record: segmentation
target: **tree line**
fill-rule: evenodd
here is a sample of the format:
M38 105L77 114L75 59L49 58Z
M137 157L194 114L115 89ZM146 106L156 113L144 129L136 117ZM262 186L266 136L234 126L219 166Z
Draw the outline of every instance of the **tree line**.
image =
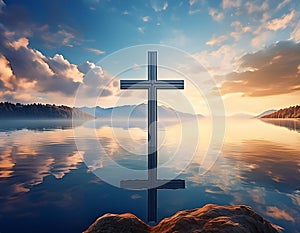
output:
M271 114L269 114L265 116L262 117L265 118L300 118L300 106L298 105L294 106L292 106L287 108L281 109Z
M6 102L0 102L0 118L9 118L7 119L16 118L22 118L26 119L30 118L55 119L71 119L72 117L78 119L90 119L94 118L93 116L80 110L76 108L71 108L67 106L62 105L58 106L53 104L43 104L39 103L27 104L15 103L17 104Z

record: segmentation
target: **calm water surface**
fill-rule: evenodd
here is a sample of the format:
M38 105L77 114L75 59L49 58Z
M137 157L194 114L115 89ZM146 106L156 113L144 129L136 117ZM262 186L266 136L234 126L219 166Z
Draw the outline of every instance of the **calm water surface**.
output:
M144 172L147 162L145 155L147 149L147 134L144 122L137 122L126 127L116 125L112 126L104 122L77 124L76 133L68 122L8 122L0 121L0 233L19 232L82 232L99 216L107 212L116 213L131 212L146 221L147 217L147 192L121 189L105 182L96 176L94 171L108 170L109 179L117 184L119 180L116 164L129 169L135 169ZM221 154L212 167L205 165L210 156L205 156L210 137L210 124L205 120L199 120L199 144L197 149L189 144L190 140L179 149L181 129L177 124L165 124L160 128L159 139L160 150L159 155L159 162L166 165L159 174L160 178L171 178L180 173L180 162L187 160L187 155L196 152L193 159L179 177L186 180L186 190L158 190L158 220L173 214L179 210L200 207L208 203L227 205L232 204L242 204L249 205L256 211L272 222L284 228L286 232L300 232L300 122L284 120L237 120L229 119L226 125L226 133ZM180 161L175 159L171 165L166 162L176 153L182 154ZM105 159L97 160L99 153L106 153L114 164ZM83 162L84 158L94 158L93 163L87 165ZM185 122L182 127L193 127L192 122ZM100 140L103 147L99 151L97 145ZM96 135L97 140L90 135L91 131ZM204 168L211 169L204 173ZM92 129L95 124L96 130Z

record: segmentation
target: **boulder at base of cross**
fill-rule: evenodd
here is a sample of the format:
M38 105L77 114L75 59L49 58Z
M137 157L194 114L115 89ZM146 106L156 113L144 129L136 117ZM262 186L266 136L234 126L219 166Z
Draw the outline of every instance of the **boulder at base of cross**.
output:
M272 224L251 209L250 207L241 205L229 206L221 206L212 204L208 204L201 208L180 211L168 218L166 218L161 221L155 226L150 226L145 223L134 215L129 213L123 214L106 214L96 220L84 233L121 233L119 232L128 233L140 233L161 232L165 233L170 232L193 232L204 233L206 232L213 233L277 233L282 231L281 227Z

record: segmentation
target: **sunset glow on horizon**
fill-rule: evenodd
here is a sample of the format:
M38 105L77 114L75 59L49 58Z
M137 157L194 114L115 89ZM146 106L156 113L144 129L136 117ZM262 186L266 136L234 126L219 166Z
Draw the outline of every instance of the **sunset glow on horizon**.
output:
M175 47L188 53L204 67L215 81L224 102L226 115L239 113L258 114L266 110L283 108L299 104L300 90L300 2L296 0L255 1L243 0L225 0L221 1L195 0L185 1L179 0L171 1L165 0L135 1L110 0L44 1L0 0L0 102L25 103L44 103L73 106L78 87L84 83L87 87L88 98L82 101L81 107L88 103L90 98L97 98L99 88L105 90L105 95L98 102L101 107L113 107L121 94L117 82L106 83L111 71L124 61L117 62L111 67L100 66L98 62L117 51L132 46L147 44L155 44ZM197 113L208 114L204 101L191 89L183 93L194 101L190 103L195 107ZM144 101L137 97L136 102L122 102L138 104ZM133 68L138 75L138 65L133 63ZM168 72L161 71L162 77ZM88 71L92 74L92 78L88 77ZM142 69L142 75L146 72Z

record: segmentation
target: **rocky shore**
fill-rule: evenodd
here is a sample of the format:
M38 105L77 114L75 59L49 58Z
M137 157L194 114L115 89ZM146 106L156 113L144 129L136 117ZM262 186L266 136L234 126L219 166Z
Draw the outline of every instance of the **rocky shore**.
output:
M281 232L282 228L271 223L252 210L251 207L241 205L229 206L221 206L212 204L208 204L203 207L190 210L186 210L180 211L168 218L163 219L155 226L150 226L132 214L128 213L122 214L106 214L98 218L84 233L144 233L161 232L165 233L170 232L179 232L216 233L274 233Z

